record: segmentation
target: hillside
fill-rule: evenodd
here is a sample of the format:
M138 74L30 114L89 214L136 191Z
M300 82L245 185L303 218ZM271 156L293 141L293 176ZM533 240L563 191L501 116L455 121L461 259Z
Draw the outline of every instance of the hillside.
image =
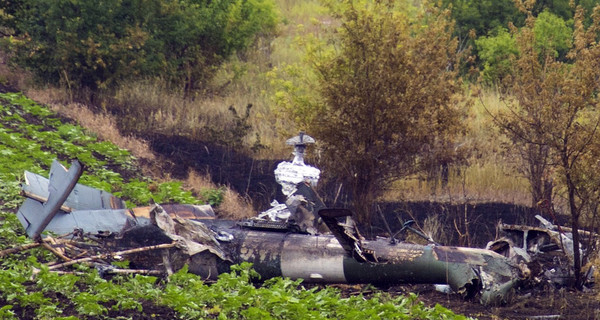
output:
M210 81L192 84L201 86L190 92L181 80L187 75L177 74L175 83L156 73L130 78L123 77L136 65L129 55L110 60L116 63L131 62L110 76L129 79L115 86L82 89L66 72L79 73L75 66L90 62L100 69L105 57L74 62L52 78L40 79L10 63L15 56L3 46L0 75L0 250L30 244L13 215L23 199L18 195L24 169L47 176L50 163L55 158L66 164L77 157L87 168L81 182L111 192L127 201L128 207L158 203L211 203L219 217L236 219L253 216L268 207L272 199L284 199L272 174L277 163L291 155L285 140L304 128L301 117L311 118L312 97L318 100L326 83L319 83L313 68L323 62L315 52L324 48L324 56L339 51L340 13L335 14L335 1L307 0L276 0L271 28L257 34L247 46L232 51L212 68L191 70L197 75L209 70ZM371 204L372 221L359 227L367 237L384 236L402 229L405 222L414 219L416 227L438 242L448 245L481 247L498 236L497 223L534 224L536 213L565 226L572 221L566 172L554 154L548 153L547 145L539 149L543 161L533 161L532 151L500 125L498 115L515 112L538 96L524 90L544 87L525 75L518 86L505 89L505 63L519 61L515 55L517 36L498 28L513 22L521 29L525 19L510 0L480 2L468 0L451 13L458 25L461 50L471 44L480 82L471 72L461 74L461 102L451 107L464 110L456 137L428 147L429 153L420 154L408 169L415 173L391 180ZM388 310L391 314L417 318L458 317L435 304L440 303L460 313L484 319L517 318L541 314L582 319L596 318L600 309L597 289L584 293L551 287L521 295L513 306L488 309L434 291L430 286L403 286L382 291L369 286L311 287L282 280L255 287L246 265L213 287L183 273L173 279L146 277L117 277L113 282L98 278L94 270L62 278L44 270L43 264L58 259L48 251L38 248L4 258L0 272L0 317L35 318L124 318L140 319L160 317L217 318L221 313L230 318L290 318L293 311L318 317L340 318L343 303L352 317L376 317L356 310ZM578 168L580 190L574 194L576 205L581 212L579 228L598 230L598 175L600 140L579 138L568 141L589 141L576 149L587 152ZM354 209L349 177L361 176L344 173L322 177L318 190L327 205ZM574 11L566 9L566 0L534 7L536 16L546 6L561 19L543 12L541 37L555 34L570 37ZM310 147L307 161L329 171L343 167L341 162L324 162L326 143L318 142L315 148ZM392 1L401 16L412 16L418 11L407 4L421 5L421 1ZM529 178L535 173L543 184L547 202L536 200ZM557 124L542 122L562 113L560 109L535 113L545 128L557 128ZM539 97L541 107L556 105L551 93L572 91L554 90L550 86ZM592 123L598 109L591 107L576 117L580 126ZM557 64L574 62L566 59L566 44L561 42L556 48ZM466 39L466 28L477 25L477 42ZM23 36L5 37L5 44L22 44ZM43 278L33 279L30 264L42 270ZM15 27L10 15L2 17L5 29ZM98 44L112 40L111 31L98 38ZM299 99L287 105L282 100L300 92ZM341 124L329 131L334 133L356 125ZM69 54L81 49L85 42L75 41ZM498 6L503 9L491 19L484 17ZM208 301L196 302L197 296L208 295ZM80 52L93 55L95 51L84 48ZM413 56L422 57L423 51L412 51ZM299 304L320 306L309 310ZM227 303L214 302L225 295ZM346 141L335 146L354 146ZM561 75L541 79L564 79ZM235 295L240 291L247 293L243 298ZM181 42L182 48L195 39ZM589 9L597 0L586 2ZM105 48L121 48L115 43ZM256 309L269 308L267 314ZM41 62L42 74L47 65ZM385 119L378 126L387 126ZM328 125L322 122L315 129Z
M156 182L145 175L137 160L130 152L89 134L71 120L60 116L20 94L0 92L0 186L0 256L2 260L0 275L0 319L90 319L219 318L262 319L266 318L287 319L305 319L308 314L314 319L337 318L350 315L361 317L378 314L387 318L408 317L416 319L435 317L463 318L440 306L428 308L413 295L403 296L381 292L344 296L335 288L307 289L297 281L274 279L260 285L253 284L254 274L247 264L221 276L217 283L209 284L183 270L168 278L138 275L117 275L108 280L100 277L98 270L81 265L76 266L71 273L48 271L48 264L56 259L52 253L31 243L14 215L23 200L18 191L24 169L46 176L51 160L58 159L65 163L76 158L83 163L85 170L80 182L109 191L127 200L128 205L147 204L150 198L159 203L197 203L213 201L218 209L220 197L211 198L212 192L203 200L182 189L183 183L178 181Z
M473 301L462 301L458 296L441 294L428 286L407 286L388 288L384 291L367 286L306 286L297 281L275 279L258 286L251 280L253 272L246 265L222 276L216 283L206 283L182 270L168 278L138 275L134 276L113 276L111 280L100 277L98 271L82 265L74 268L74 273L56 273L48 270L47 264L56 260L53 254L41 248L27 249L31 246L14 214L23 199L18 195L23 169L45 175L52 159L57 158L65 162L77 158L84 163L86 170L82 179L86 184L110 191L126 199L129 205L146 204L150 196L158 202L197 203L202 201L190 192L182 190L183 183L178 181L158 182L145 175L137 159L127 151L86 133L86 129L36 103L19 93L1 93L0 98L0 150L3 162L0 173L2 191L0 201L0 249L16 248L19 253L0 251L3 260L0 272L0 316L5 319L99 319L128 318L132 319L177 318L189 319L223 317L245 319L263 318L288 319L305 319L308 313L315 319L374 316L385 318L407 317L411 319L447 318L452 319L463 318L442 307L438 303L448 306L456 311L483 319L529 315L565 313L564 305L579 306L587 311L576 315L568 312L571 319L587 319L597 308L594 292L567 294L563 291L537 292L534 298L526 298L508 307L488 309Z

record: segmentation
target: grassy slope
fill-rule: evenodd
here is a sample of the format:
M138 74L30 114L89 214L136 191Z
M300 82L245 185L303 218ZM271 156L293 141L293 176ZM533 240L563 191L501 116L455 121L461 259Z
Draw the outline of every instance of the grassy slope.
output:
M230 273L222 275L217 283L208 285L196 276L188 274L185 269L170 277L166 282L150 276L117 276L110 281L101 278L96 270L80 266L75 267L77 274L59 274L48 270L45 262L56 260L51 253L41 247L2 257L0 272L0 319L124 319L178 318L193 319L204 318L275 319L380 318L463 318L440 306L428 309L412 295L407 297L376 293L364 299L362 295L342 298L336 289L308 290L303 288L298 280L274 279L257 288L252 283L253 273L248 266L239 267ZM81 182L115 193L128 200L129 205L146 203L150 196L159 202L196 203L200 201L189 192L182 190L179 182L158 183L146 178L136 165L136 160L129 152L89 134L82 127L72 124L17 92L0 95L0 250L31 242L25 236L14 214L23 199L18 193L23 169L47 175L50 163L56 157L65 163L77 157L87 167Z

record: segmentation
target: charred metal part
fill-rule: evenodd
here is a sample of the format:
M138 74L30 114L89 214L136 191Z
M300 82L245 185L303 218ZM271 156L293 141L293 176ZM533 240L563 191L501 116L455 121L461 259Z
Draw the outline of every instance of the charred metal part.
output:
M430 243L436 244L437 245L441 245L435 241L429 236L426 235L422 232L412 227L412 225L416 222L413 220L409 220L404 223L402 228L401 229L398 233L405 231L403 230L408 230L412 232L426 240Z
M365 250L363 247L360 239L361 237L355 225L347 223L348 222L348 218L352 216L352 211L345 209L320 209L319 215L332 233L349 256L360 262L377 262L377 259L371 250ZM346 223L341 223L336 219L341 218L346 219Z
M215 219L215 213L210 205L201 205L167 204L162 204L161 207L172 217L177 217L185 219L196 219L200 220L207 219ZM149 206L147 207L139 207L131 209L133 215L137 217L150 218L150 213L154 207Z
M248 219L238 222L237 224L242 227L259 230L266 230L273 231L288 232L292 231L292 227L287 222L279 221L273 221L258 219Z
M313 188L307 182L301 182L296 187L296 191L287 200L285 204L279 204L276 200L272 204L272 208L262 213L256 218L242 222L241 225L248 227L278 229L313 234L320 234L328 232L328 230L321 220L317 213L321 209L325 208L324 204Z
M392 244L392 245L396 243L396 240L392 231L385 217L378 204L377 209L377 210L382 220L390 238L390 244Z
M539 227L519 225L499 224L498 228L503 237L487 244L486 248L504 256L523 269L527 269L526 275L532 285L543 283L548 283L559 286L569 285L574 279L572 267L574 258L572 235L569 228L559 227L554 225L542 217L538 215L537 220L541 222ZM584 231L579 232L583 237L592 237L597 239L599 235ZM581 257L585 257L586 248L582 246ZM583 266L587 261L582 261ZM592 278L586 278L589 282ZM557 230L568 231L561 232Z
M487 305L501 304L510 301L511 293L521 277L520 270L504 257L490 250L429 245L427 246L405 243L390 245L386 238L373 241L361 241L364 249L373 252L378 262L362 262L351 256L334 235L314 235L259 231L235 228L226 230L234 235L235 241L221 244L225 252L233 252L230 256L235 264L246 261L252 262L255 269L264 278L283 276L296 279L301 278L308 282L335 283L369 283L377 285L390 285L410 283L432 284L447 283L456 292L467 298L479 295L481 301ZM214 223L213 228L218 228L219 220L207 222Z

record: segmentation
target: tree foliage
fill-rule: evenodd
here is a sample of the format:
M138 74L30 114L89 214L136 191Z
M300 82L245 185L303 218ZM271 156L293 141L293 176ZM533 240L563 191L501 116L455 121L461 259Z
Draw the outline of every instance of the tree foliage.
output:
M534 27L535 39L535 48L539 51L542 56L551 55L560 60L564 60L572 45L572 29L564 19L548 11L544 11L537 16Z
M597 43L600 29L600 7L596 8L592 16L593 22L589 28L584 27L584 9L579 7L576 14L573 34L574 46L567 57L573 64L560 61L552 51L540 51L536 49L537 37L535 30L536 19L529 10L526 26L518 32L514 30L520 55L515 61L514 76L506 79L507 87L515 98L508 101L509 111L499 114L499 123L506 134L523 150L534 150L546 152L544 162L547 166L538 171L537 180L549 173L544 171L553 168L564 188L572 224L574 248L574 268L577 281L577 285L581 285L581 259L579 249L579 225L582 214L597 198L598 190L598 162L593 159L598 150L593 147L599 137L600 114L598 108L600 101L597 93L600 88L597 80L600 75L600 47ZM531 3L521 3L523 8L531 10ZM541 161L531 158L530 166L536 165L535 161Z
M482 66L482 77L485 82L498 84L502 82L504 78L512 72L514 58L520 54L516 44L515 35L508 32L506 28L499 28L495 30L495 35L483 36L475 40L476 46ZM543 60L546 55L551 55L561 60L566 60L566 55L572 44L572 29L563 19L548 11L544 11L537 16L533 30L535 34L535 49Z
M13 45L16 62L28 68L45 81L62 81L72 86L93 88L104 88L133 77L145 76L164 78L173 84L192 91L206 83L214 73L215 68L232 54L247 47L258 33L272 31L277 23L272 0L235 0L215 1L193 0L65 0L49 1L21 0L0 2L3 12L12 13L5 18L6 26L14 29Z
M499 27L506 27L510 21L517 25L521 25L523 21L524 17L514 5L514 1L510 0L442 0L441 3L443 8L450 8L452 13L452 17L457 23L456 31L462 38L466 38L469 33L473 30L476 36L486 36L491 31Z
M309 132L314 133L321 143L325 165L325 172L343 182L351 191L351 197L360 222L370 221L373 202L393 179L409 175L417 171L419 154L440 141L451 141L453 135L458 132L462 113L456 94L461 90L456 71L451 68L457 63L457 40L451 36L452 28L448 12L429 8L413 19L397 7L398 3L392 1L346 0L334 11L341 24L335 42L335 50L321 56L312 56L318 84L318 103L313 103L315 115L309 125Z
M507 35L503 31L511 24L519 28L525 24L526 15L516 7L513 0L440 0L441 8L449 8L452 13L452 17L456 22L455 34L460 40L460 48L472 47L477 58L476 64L483 72L486 82L495 84L503 80L505 66L510 62L506 58L506 53L514 51L516 47L507 47ZM532 2L531 15L540 18L539 24L536 28L538 33L538 47L553 48L563 60L569 48L564 36L570 34L570 23L574 16L574 8L571 3L578 5L589 11L600 1L596 0L538 0ZM592 21L588 19L584 22L588 25ZM489 78L499 74L500 78ZM569 30L565 34L565 28ZM493 54L490 60L490 53Z
M498 81L502 81L505 77L511 73L512 67L512 61L514 57L518 55L518 51L514 37L504 28L497 28L497 34L493 36L484 36L477 39L475 43L479 53L479 58L482 62L482 68L481 72L483 79L486 83L494 83Z

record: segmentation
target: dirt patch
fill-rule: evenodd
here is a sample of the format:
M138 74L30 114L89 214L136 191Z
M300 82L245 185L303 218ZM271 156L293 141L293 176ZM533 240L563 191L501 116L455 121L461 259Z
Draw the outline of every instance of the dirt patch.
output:
M439 304L452 310L456 313L462 314L483 320L502 319L565 319L580 320L597 319L600 315L600 302L597 298L598 293L594 290L587 292L573 291L565 289L550 289L546 291L524 292L517 292L511 304L499 307L486 307L475 301L466 301L453 294L446 294L436 291L430 286L413 286L408 288L418 294L421 301L430 306Z
M543 291L539 290L526 292L524 291L516 293L511 304L505 306L487 307L480 304L476 298L466 300L455 294L436 291L433 285L402 285L383 289L392 296L402 295L406 296L411 293L417 294L418 300L431 307L438 304L450 309L456 313L483 320L514 319L564 319L583 320L600 319L600 301L597 297L598 293L590 290L586 292L572 291L561 289L547 288ZM375 292L372 286L366 285L333 285L341 291L341 297L346 297L361 294L368 298Z

